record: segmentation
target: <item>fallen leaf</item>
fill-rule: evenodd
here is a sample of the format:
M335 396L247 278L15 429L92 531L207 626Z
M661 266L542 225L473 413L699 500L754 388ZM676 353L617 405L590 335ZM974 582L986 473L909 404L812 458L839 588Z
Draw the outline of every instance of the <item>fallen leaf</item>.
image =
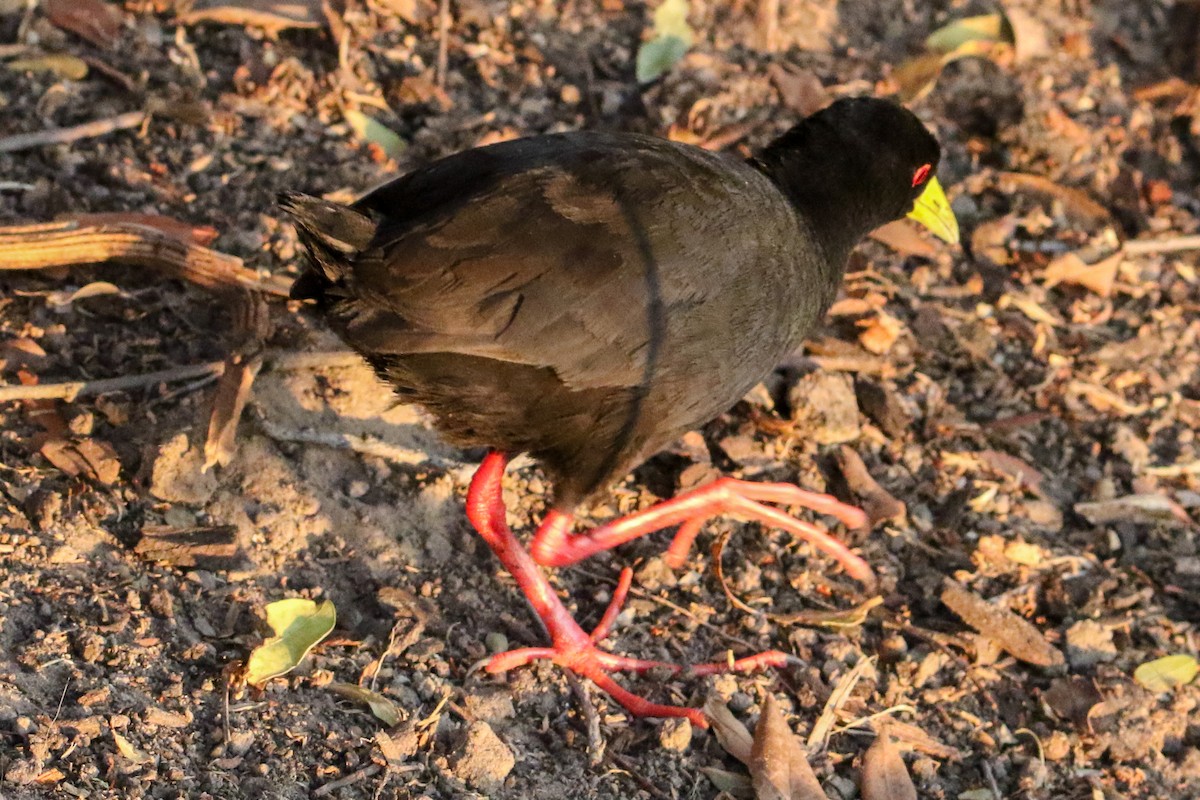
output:
M636 80L643 84L652 82L671 68L686 54L694 39L694 32L686 20L691 7L687 0L664 0L654 12L653 38L641 45L636 56Z
M61 78L76 81L84 79L88 73L88 64L83 60L68 54L49 54L28 58L15 59L6 63L7 68L14 71L45 72L50 72Z
M1045 667L1056 667L1065 663L1062 653L1048 642L1039 630L1027 621L1010 610L991 603L952 580L948 578L944 581L941 597L942 602L971 627L1014 657L1027 663Z
M1166 692L1189 683L1200 673L1200 664L1194 656L1183 654L1178 654L1160 658L1140 665L1135 669L1134 678L1137 683L1149 691L1157 693Z
M745 775L711 767L701 767L700 772L705 775L718 791L740 800L750 800L755 797L751 779Z
M56 467L72 477L83 476L97 481L105 485L113 485L119 476L121 465L114 448L106 442L92 438L73 441L62 438L52 438L40 447L41 454Z
M1093 225L1107 225L1112 223L1112 217L1109 211L1082 190L1061 185L1043 176L1016 172L997 172L997 178L1002 186L1029 193L1045 201L1060 203L1064 214L1081 223Z
M849 489L860 501L872 526L886 520L903 520L906 515L906 505L888 492L871 476L862 459L854 449L843 444L837 452L836 457L840 471Z
M860 787L863 800L917 800L916 790L899 751L885 729L877 738L864 755L860 777Z
M116 44L119 38L123 24L123 15L115 6L103 0L46 0L44 5L48 19L55 26L75 34L100 47L109 48Z
M1012 41L1012 28L1006 29L1006 22L1002 14L988 14L957 19L931 33L925 40L926 50L943 54L953 53L969 42L989 42Z
M1116 522L1128 522L1136 524L1154 524L1164 522L1177 522L1191 526L1192 521L1186 510L1165 495L1157 494L1132 494L1108 500L1078 503L1074 505L1074 510L1094 525L1101 525Z
M151 756L135 747L129 740L115 730L110 730L119 754L124 758L136 764L143 764L152 760Z
M77 301L99 296L114 295L123 295L122 290L112 283L103 281L94 281L72 292L51 292L47 297L48 302L52 305L59 307L69 306Z
M1111 296L1118 270L1124 256L1123 252L1118 252L1094 264L1087 264L1075 252L1068 252L1056 258L1048 264L1043 274L1043 282L1046 288L1051 288L1061 283L1081 286L1101 297Z
M290 598L274 602L266 606L267 624L275 634L252 651L247 662L246 681L252 685L260 685L274 677L285 674L296 667L314 646L324 639L332 630L336 622L336 611L332 602L326 599L319 607L313 600L301 598Z
M251 395L253 383L263 364L263 357L261 352L247 356L233 354L226 358L225 369L219 380L210 417L208 430L204 448L204 463L200 469L203 473L215 465L226 466L232 460L236 447L236 432L243 410Z
M792 65L775 62L768 67L768 76L779 93L784 107L802 117L806 117L822 109L832 101L832 97L817 75L810 70Z
M367 705L376 717L390 727L398 725L401 720L400 712L392 700L377 692L355 684L339 682L329 684L328 689L349 700Z
M753 745L753 736L743 723L738 720L724 703L715 695L709 697L704 706L704 712L719 743L729 754L746 765L750 763Z
M359 138L369 143L377 145L388 158L397 158L402 155L407 147L406 143L396 132L369 116L360 111L353 109L344 109L343 118Z
M930 260L935 258L938 251L936 247L922 235L915 224L904 219L896 220L876 229L869 234L870 238L878 241L904 257L918 257Z
M986 57L1001 61L1005 53L1011 53L1014 45L1012 27L1002 14L988 14L957 19L930 34L925 41L926 52L902 63L892 73L904 100L911 101L921 98L932 89L945 66L957 60L968 57Z
M1052 54L1055 49L1051 45L1046 27L1035 17L1022 9L1015 8L1011 2L1002 5L1006 18L1011 28L1015 51L1015 63L1024 63L1040 57Z
M793 626L821 627L837 630L858 627L865 622L871 610L883 603L882 596L875 596L848 610L808 610L785 615L779 614L769 615L770 619L778 624Z
M772 695L768 694L758 723L755 730L749 766L751 781L757 800L826 800L826 796L808 761L806 752L789 727Z
M868 319L860 321L857 326L863 329L858 338L861 345L870 352L877 355L882 355L889 352L904 329L903 323L885 312L881 312Z
M1096 410L1102 412L1114 411L1122 415L1128 416L1142 414L1148 410L1147 405L1130 403L1121 395L1107 388L1080 380L1070 380L1066 386L1063 394L1068 400L1079 397L1084 398Z
M1044 495L1044 489L1045 477L1038 469L1019 458L1003 452L989 449L980 452L976 455L986 466L995 471L1015 479L1022 486L1039 495Z
M1093 680L1080 676L1069 676L1054 680L1042 694L1042 699L1057 716L1072 723L1081 731L1085 728L1092 708L1104 700Z
M885 730L895 744L903 751L919 752L943 760L957 760L963 758L963 753L955 747L947 745L934 738L923 728L892 718L875 722L872 726L877 733L881 733Z
M275 34L282 30L292 28L319 28L325 24L321 0L197 0L187 12L180 15L177 21L186 25L204 22L260 28Z

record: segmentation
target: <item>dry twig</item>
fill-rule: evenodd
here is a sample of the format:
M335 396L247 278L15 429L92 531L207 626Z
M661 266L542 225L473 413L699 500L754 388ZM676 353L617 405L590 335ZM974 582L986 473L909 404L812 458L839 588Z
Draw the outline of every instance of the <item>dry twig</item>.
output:
M292 281L284 276L262 276L245 266L240 258L184 242L157 229L137 224L82 225L76 221L58 222L0 228L0 270L28 270L118 262L158 269L206 288L238 286L277 296L287 296Z
M0 386L0 402L42 399L62 399L69 402L83 396L94 396L114 392L145 388L159 384L184 381L206 376L218 376L224 373L225 361L215 361L201 364L181 366L154 372L99 380L29 385ZM280 370L300 370L327 367L347 367L359 364L362 358L351 351L333 351L320 353L277 353L265 355L264 368Z
M135 111L66 128L55 128L13 135L0 139L0 152L16 152L46 145L69 143L83 139L103 136L116 131L139 127L147 120L148 114L144 111Z

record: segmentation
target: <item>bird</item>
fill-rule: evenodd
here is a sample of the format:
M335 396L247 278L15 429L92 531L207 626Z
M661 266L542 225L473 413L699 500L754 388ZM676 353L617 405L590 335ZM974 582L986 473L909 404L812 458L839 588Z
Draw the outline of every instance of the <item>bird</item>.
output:
M467 489L466 515L524 594L552 643L493 655L485 669L497 673L544 658L589 679L636 716L686 717L705 727L700 709L655 703L620 686L612 673L661 667L698 674L785 664L789 656L774 650L733 661L683 667L621 656L600 648L630 588L631 570L625 567L598 627L584 632L554 592L541 568L564 566L651 532L678 526L666 560L678 566L704 522L724 514L788 531L836 559L847 573L869 587L875 578L868 564L829 533L780 509L792 505L835 517L851 528L866 525L862 510L792 484L721 479L583 533L573 532L577 509L686 432L728 410L800 345L834 300L851 250L870 230L908 215L946 242L958 242L958 225L936 175L941 153L936 138L912 112L886 99L849 96L800 120L747 160L648 135L586 130L530 136L462 151L408 172L346 206L292 190L279 195L308 259L290 294L313 307L403 401L423 405L449 443L487 450ZM507 525L501 483L507 464L518 453L538 461L552 485L553 498L527 550Z

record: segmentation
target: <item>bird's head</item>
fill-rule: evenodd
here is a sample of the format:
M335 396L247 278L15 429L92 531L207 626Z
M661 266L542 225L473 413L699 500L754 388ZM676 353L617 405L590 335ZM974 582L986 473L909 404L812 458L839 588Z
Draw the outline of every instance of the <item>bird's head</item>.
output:
M935 138L912 112L890 101L866 97L841 99L806 118L773 142L754 161L781 189L814 225L817 235L839 249L847 250L870 230L907 215L947 242L958 243L958 225L936 175L941 151Z

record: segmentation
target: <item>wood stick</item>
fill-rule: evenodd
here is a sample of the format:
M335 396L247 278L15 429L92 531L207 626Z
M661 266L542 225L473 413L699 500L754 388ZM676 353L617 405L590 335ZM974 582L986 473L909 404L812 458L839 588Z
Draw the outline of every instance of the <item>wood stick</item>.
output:
M82 224L77 221L58 222L0 228L0 270L27 270L117 262L122 262L162 270L206 288L235 286L260 291L277 296L287 296L291 280L283 276L260 276L256 271L246 268L240 258L182 241L156 228L133 223Z
M1125 242L1123 246L1124 252L1128 255L1141 255L1178 252L1193 250L1200 250L1200 235L1192 235L1190 236L1180 236L1163 239L1138 240Z
M37 399L62 399L69 402L81 397L150 387L162 383L170 383L224 374L225 360L200 364L188 365L152 372L106 379L32 385L0 385L0 402ZM278 370L300 370L327 367L348 367L362 363L361 356L351 351L332 351L320 353L295 353L279 352L267 355L264 362L266 368Z
M147 120L148 114L144 111L135 111L118 115L110 118L97 120L66 128L54 128L14 135L0 139L0 152L15 152L51 144L62 144L106 135L115 131L139 127Z

